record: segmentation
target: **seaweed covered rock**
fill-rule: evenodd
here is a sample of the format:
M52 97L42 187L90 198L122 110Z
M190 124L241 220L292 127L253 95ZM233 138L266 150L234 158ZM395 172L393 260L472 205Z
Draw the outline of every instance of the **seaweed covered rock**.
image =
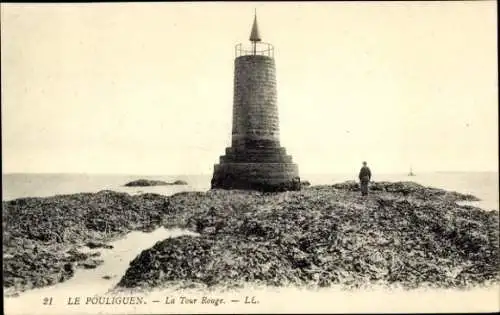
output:
M74 272L73 265L67 260L63 260L49 252L45 251L38 252L33 250L23 248L3 261L4 273L4 288L13 288L17 290L27 289L55 284L63 281L73 276ZM30 274L30 277L25 277L26 273Z
M161 225L164 211L168 203L167 197L153 194L147 194L132 196L128 194L109 191L102 191L98 193L87 193L40 198L24 198L2 202L3 251L4 257L4 287L18 291L31 288L49 285L72 277L74 267L90 267L99 265L100 261L92 260L89 256L70 249L85 244L90 247L100 247L109 248L105 241L134 230L138 230L148 227ZM68 264L79 263L74 266Z
M154 287L161 286L165 283L186 280L203 283L207 285L219 285L223 284L232 285L236 283L248 282L281 285L291 282L299 273L292 274L284 272L280 256L285 255L287 251L273 242L261 243L259 247L240 239L234 239L228 235L217 239L184 236L183 237L167 239L158 243L151 249L143 252L131 262L131 266L119 283L119 287ZM290 266L284 270L289 270Z
M103 260L94 258L100 253L83 253L73 249L66 251L58 245L48 246L41 246L38 244L32 248L26 247L19 247L15 254L4 256L3 266L4 270L4 288L12 292L23 291L27 289L36 288L55 284L69 279L74 275L76 268L95 268L104 262Z
M168 185L169 183L164 181L156 180L138 179L140 180L135 180L127 183L123 186L132 187L136 187L155 186Z
M426 187L413 183L372 183L372 193L366 198L361 197L353 182L326 186L312 186L301 191L287 191L282 193L215 189L205 192L183 192L168 197L156 194L132 195L110 191L39 198L24 198L3 202L3 221L4 289L21 290L48 285L69 279L77 268L91 268L101 263L96 254L85 254L73 249L79 246L104 246L107 241L133 230L150 230L158 226L186 228L199 233L200 237L184 237L168 239L141 253L132 263L120 282L120 286L130 287L143 286L155 287L185 281L211 286L256 283L271 285L302 285L325 286L336 284L353 287L375 283L398 284L409 287L430 285L439 287L476 285L498 280L498 212L455 204L459 200L475 200L473 196Z
M109 191L102 191L98 193L87 193L40 198L26 198L3 202L4 242L13 239L27 239L44 243L76 243L85 240L90 241L111 235L122 234L134 229L139 229L144 226L161 224L162 213L168 203L168 197L155 194L145 194L134 196L128 194Z
M349 181L346 181L341 183L337 183L332 185L333 188L338 189L350 191L359 191L360 189L359 183L353 180ZM372 189L374 188L372 187L371 187Z
M493 232L498 226L498 213L469 206L461 206L449 201L466 196L427 189L421 185L383 184L384 190L376 191L366 199L348 189L340 189L329 186L314 186L304 191L279 194L266 194L243 191L213 191L204 195L185 193L172 197L167 212L181 214L177 224L201 233L201 237L186 237L166 240L143 252L134 260L119 283L119 287L157 287L185 281L211 286L230 286L251 283L268 285L329 286L337 284L347 287L357 287L375 284L404 286L408 288L425 286L434 287L464 287L498 281L498 232ZM403 199L401 189L408 189L409 193Z
M302 180L301 183L301 187L307 187L311 186L311 183L310 182L306 180Z
M186 181L182 180L176 180L170 184L175 185L188 185L188 183Z
M398 196L409 196L418 199L437 199L453 201L478 201L481 199L469 194L463 194L438 188L426 187L414 182L385 182L370 182L369 189L373 192L385 192L394 194ZM359 191L360 189L359 183L355 181L345 181L347 182L337 183L331 186L336 189L348 191Z
M158 180L138 179L140 180L135 180L127 183L123 186L132 187L138 187L155 186L176 185L187 185L187 182L182 180L177 180L173 182L169 182Z

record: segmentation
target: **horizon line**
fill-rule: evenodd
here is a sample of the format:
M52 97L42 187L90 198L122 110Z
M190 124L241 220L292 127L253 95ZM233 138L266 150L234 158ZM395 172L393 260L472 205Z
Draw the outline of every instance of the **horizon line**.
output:
M2 175L16 175L20 174L41 175L116 175L139 176L212 176L212 173L142 173L122 173L114 172L110 173L102 172L34 172L21 172L17 171L11 172L3 172L2 170ZM427 170L420 172L420 174L437 173L498 173L498 170ZM357 172L339 172L305 172L301 174L308 175L319 175L342 174L357 174ZM378 174L406 174L406 171L381 171L383 172L378 172ZM419 172L415 172L415 174L419 174Z

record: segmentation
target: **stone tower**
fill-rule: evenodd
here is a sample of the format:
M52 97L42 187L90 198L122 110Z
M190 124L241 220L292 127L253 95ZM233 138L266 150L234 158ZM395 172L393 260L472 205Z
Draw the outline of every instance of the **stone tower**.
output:
M274 49L272 45L261 41L256 17L255 15L250 37L250 46L247 48L240 44L235 45L235 61L233 107L232 134L232 140L231 147L226 148L225 155L220 157L220 163L215 165L211 188L236 189L277 190L291 190L300 189L300 180L298 174L298 166L292 162L292 157L286 154L286 149L280 146L279 131L279 121L277 105L277 92L275 70Z

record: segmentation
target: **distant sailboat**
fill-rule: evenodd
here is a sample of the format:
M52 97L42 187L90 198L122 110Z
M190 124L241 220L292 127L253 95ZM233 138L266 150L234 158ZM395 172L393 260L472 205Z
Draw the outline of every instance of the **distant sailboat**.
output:
M411 166L410 168L410 172L409 170L408 176L416 176L413 172Z

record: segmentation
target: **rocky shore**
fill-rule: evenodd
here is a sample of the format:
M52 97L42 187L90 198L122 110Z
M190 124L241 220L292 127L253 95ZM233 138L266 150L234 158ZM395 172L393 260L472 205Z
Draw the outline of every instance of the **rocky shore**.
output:
M160 195L145 194L137 196L110 191L102 191L98 193L86 193L40 198L24 198L2 202L4 289L8 295L28 289L42 287L64 281L72 277L76 268L94 268L102 262L98 258L79 251L81 247L95 248L100 247L109 247L105 243L123 236L132 230L151 230L160 225L163 217L162 212L168 203L168 198Z
M151 230L160 226L186 228L198 233L200 237L182 236L161 241L135 258L117 286L124 288L154 288L184 284L209 287L225 287L257 284L274 286L291 285L321 287L339 284L348 288L380 284L407 287L465 287L498 282L498 211L485 211L471 206L457 205L457 201L478 200L473 196L426 187L410 182L371 183L371 194L366 198L361 197L354 181L327 186L313 186L297 191L278 193L214 190L206 192L182 192L169 197L154 194L132 195L108 191L91 194L68 195L45 198L26 198L3 202L4 288L13 292L48 285L69 279L77 267L86 268L99 263L98 257L89 257L77 251L80 245L100 246L133 230Z

